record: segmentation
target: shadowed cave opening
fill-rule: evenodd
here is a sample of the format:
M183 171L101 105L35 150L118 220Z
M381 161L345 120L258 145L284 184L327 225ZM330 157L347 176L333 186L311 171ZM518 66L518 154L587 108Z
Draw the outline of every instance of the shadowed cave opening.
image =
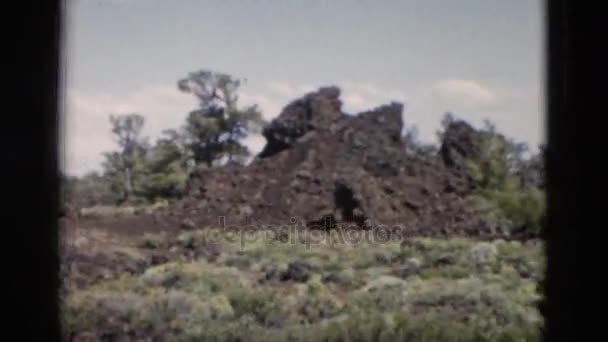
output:
M362 228L365 226L366 216L361 212L359 201L355 199L353 191L347 186L341 183L337 183L334 192L334 202L336 211L340 212L342 221L346 223L354 223L358 228ZM332 214L328 214L317 220L306 222L307 228L312 229L329 230L337 228L337 222L336 217Z
M337 183L334 192L334 201L337 209L341 210L342 219L346 222L351 222L355 223L359 227L363 227L365 223L366 218L364 214L360 211L360 205L359 201L355 198L352 189L341 183Z

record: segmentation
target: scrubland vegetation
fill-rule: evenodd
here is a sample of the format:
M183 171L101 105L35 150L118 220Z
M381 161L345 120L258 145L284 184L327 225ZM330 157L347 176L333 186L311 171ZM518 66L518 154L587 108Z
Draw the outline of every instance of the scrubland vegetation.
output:
M536 305L542 295L538 285L543 276L544 261L542 244L537 241L526 242L506 241L479 242L465 238L445 240L416 238L400 241L334 244L322 243L307 246L303 239L297 242L264 239L252 240L226 239L223 230L185 232L171 239L157 234L148 234L139 240L136 248L142 253L161 252L173 256L165 263L149 266L137 274L119 273L73 291L65 299L65 325L68 330L96 336L157 336L160 340L193 341L272 341L277 340L310 341L538 341L542 320ZM187 251L214 250L211 254L197 258L188 257ZM121 263L128 254L121 254Z

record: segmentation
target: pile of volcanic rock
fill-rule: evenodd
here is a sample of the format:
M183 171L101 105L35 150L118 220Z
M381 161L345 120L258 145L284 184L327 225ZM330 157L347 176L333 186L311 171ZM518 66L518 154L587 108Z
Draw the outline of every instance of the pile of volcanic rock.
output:
M267 142L264 148L247 167L231 164L218 168L197 171L190 177L187 197L157 215L157 221L172 227L195 228L224 226L256 229L260 227L295 225L302 227L328 229L339 227L353 227L368 229L376 227L393 228L419 235L437 235L460 234L470 235L497 234L496 227L490 227L479 219L463 198L473 190L473 184L464 167L466 159L475 159L479 152L479 143L473 128L465 122L456 121L446 129L442 145L437 156L423 159L408 155L402 136L403 125L402 104L394 102L356 115L345 114L341 110L340 89L336 87L323 87L287 105L279 116L262 131Z

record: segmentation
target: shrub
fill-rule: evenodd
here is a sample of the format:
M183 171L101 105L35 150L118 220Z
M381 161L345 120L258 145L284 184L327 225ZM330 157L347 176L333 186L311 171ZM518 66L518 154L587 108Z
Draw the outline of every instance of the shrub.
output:
M545 208L545 198L541 187L544 181L531 187L525 186L526 173L528 169L537 169L541 159L538 154L527 160L522 157L527 148L526 144L516 143L497 132L491 123L487 122L485 129L478 132L480 140L480 155L474 160L467 160L466 163L469 173L477 188L476 194L487 200L494 208L499 217L508 219L513 227L531 235L538 236L541 230Z
M537 189L530 189L528 190L509 191L505 190L488 190L481 192L484 197L491 201L502 216L508 219L515 228L523 229L528 233L538 236L541 231L543 223L545 211L545 200L544 191Z
M471 248L469 257L470 255L471 262L475 265L485 265L490 263L494 261L498 253L498 249L494 244L486 242L481 242L476 244Z
M536 280L542 273L543 260L540 245L501 241L479 242L468 239L439 239L415 238L402 248L384 244L362 244L361 249L338 246L334 248L309 250L293 248L280 244L268 245L264 254L260 246L242 251L238 248L226 248L221 251L227 257L213 261L174 262L149 268L142 275L128 275L112 280L102 280L92 286L69 294L64 304L66 330L81 333L94 332L92 340L100 340L105 333L119 334L119 338L143 339L147 338L171 341L458 341L537 341L543 321L536 307L540 295ZM301 260L307 263L309 258L316 265L305 282L282 281L262 281L268 273L283 273L291 262ZM260 267L227 268L227 264L240 264L243 259L249 259ZM404 279L398 271L405 267L414 271ZM202 238L189 232L183 241Z

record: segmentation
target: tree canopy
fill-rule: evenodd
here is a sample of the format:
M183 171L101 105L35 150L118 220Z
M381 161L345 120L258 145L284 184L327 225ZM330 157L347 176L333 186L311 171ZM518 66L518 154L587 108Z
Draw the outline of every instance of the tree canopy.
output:
M188 116L183 130L187 149L196 164L203 164L210 167L226 161L243 162L251 155L251 151L242 141L252 133L258 132L264 123L261 113L256 105L243 108L238 107L238 93L242 80L234 78L230 75L203 70L191 73L184 78L178 81L178 89L184 92L193 94L199 101L199 107L191 112Z

